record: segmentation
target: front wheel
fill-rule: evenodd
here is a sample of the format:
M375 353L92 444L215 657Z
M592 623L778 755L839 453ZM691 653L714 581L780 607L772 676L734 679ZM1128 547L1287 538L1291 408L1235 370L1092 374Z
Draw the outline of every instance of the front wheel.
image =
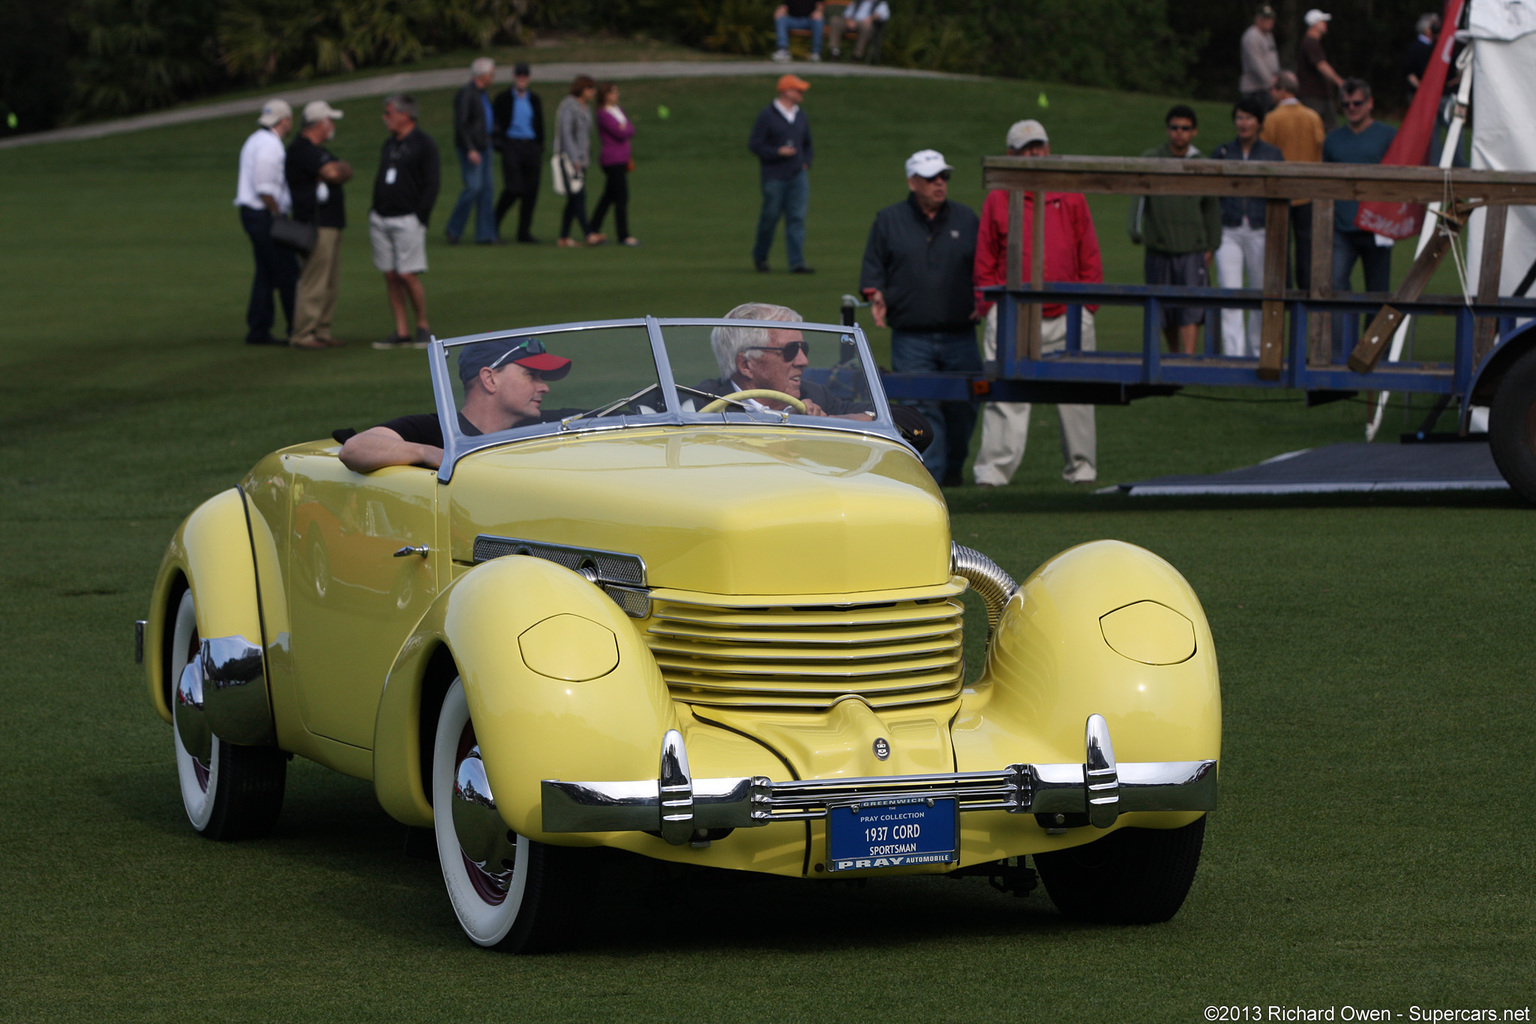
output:
M170 673L173 729L179 785L188 820L201 835L214 840L257 838L270 834L281 811L286 779L287 754L275 747L240 746L223 742L207 726L202 709L201 645L192 593L188 589L182 596L173 622Z
M1034 863L1051 898L1063 915L1075 920L1109 924L1144 924L1168 921L1179 910L1191 886L1201 853L1206 819L1204 815L1191 824L1175 829L1122 828L1099 840L1074 848L1034 855Z
M438 721L432 761L432 796L435 838L448 895L463 931L475 943L509 952L527 952L552 945L560 936L554 863L557 851L510 831L502 819L491 792L461 680L455 679L445 698Z
M1529 502L1536 504L1536 348L1519 357L1504 375L1498 386L1490 411L1488 431L1491 454L1501 474L1515 492Z

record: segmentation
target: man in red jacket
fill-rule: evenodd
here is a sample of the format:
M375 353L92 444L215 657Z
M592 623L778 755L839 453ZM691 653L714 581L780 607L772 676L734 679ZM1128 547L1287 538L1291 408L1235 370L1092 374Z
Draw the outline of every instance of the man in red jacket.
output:
M1052 283L1103 283L1100 249L1088 204L1081 193L1045 192L1044 281ZM981 447L973 468L976 485L999 486L1008 483L1021 461L1026 448L1031 404L992 402L983 411ZM1008 190L993 190L983 205L974 268L978 309L987 313L984 347L986 360L996 359L997 307L982 300L980 287L1006 284L1008 229ZM1096 481L1096 427L1093 405L1058 405L1064 463L1063 476L1068 482L1087 483ZM1038 120L1023 120L1010 127L1006 142L1009 155L1033 157L1050 155L1048 135ZM1066 305L1049 303L1042 308L1041 352L1059 352L1065 348L1067 328ZM1023 215L1023 267L1031 266L1034 209L1030 194L1025 193ZM1081 314L1081 349L1088 352L1096 348L1093 306L1083 306Z

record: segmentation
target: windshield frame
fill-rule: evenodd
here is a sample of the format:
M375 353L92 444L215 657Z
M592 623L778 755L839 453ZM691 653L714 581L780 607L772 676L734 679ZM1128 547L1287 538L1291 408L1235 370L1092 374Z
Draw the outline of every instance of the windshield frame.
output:
M786 409L772 414L729 407L710 414L683 408L688 396L680 395L666 347L664 330L672 327L765 326L766 321L719 318L646 318L582 321L482 333L443 339L432 337L428 350L433 395L443 434L443 459L437 474L440 481L447 484L458 461L475 452L524 440L561 435L662 426L681 427L756 427L784 425L883 437L906 445L894 423L866 336L859 326L800 321L772 322L774 329L796 329L840 335L855 344L875 418L867 422L801 414ZM471 344L505 338L554 335L617 328L645 328L666 410L647 414L615 414L527 424L494 433L472 436L461 434L458 425L458 404L448 358L450 351Z

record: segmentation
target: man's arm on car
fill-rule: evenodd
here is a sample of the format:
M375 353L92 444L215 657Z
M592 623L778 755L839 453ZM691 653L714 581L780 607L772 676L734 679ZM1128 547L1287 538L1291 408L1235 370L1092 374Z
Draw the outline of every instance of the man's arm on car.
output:
M441 466L443 451L438 447L406 441L389 427L377 426L354 435L343 444L339 454L340 461L353 472L366 473L388 466L405 465L417 465L435 469Z

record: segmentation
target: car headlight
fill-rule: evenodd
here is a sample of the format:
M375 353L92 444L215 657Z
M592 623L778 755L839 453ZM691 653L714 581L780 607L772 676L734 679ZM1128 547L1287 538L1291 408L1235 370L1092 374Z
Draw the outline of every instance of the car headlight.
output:
M608 628L579 615L563 613L544 619L519 635L519 648L525 665L534 672L558 680L576 682L599 678L614 670L619 662L617 638Z
M1195 626L1186 616L1158 602L1145 600L1121 607L1100 617L1102 636L1110 648L1127 659L1149 665L1173 665L1189 660L1196 653Z

